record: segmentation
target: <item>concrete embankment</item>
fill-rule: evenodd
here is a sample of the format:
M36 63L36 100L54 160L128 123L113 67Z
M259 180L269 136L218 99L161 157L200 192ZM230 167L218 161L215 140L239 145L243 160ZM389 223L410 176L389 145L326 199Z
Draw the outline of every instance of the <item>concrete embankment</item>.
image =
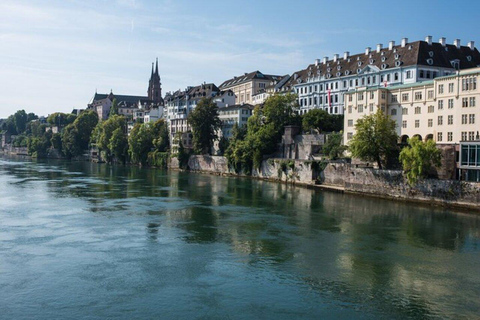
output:
M252 177L271 181L282 182L316 188L327 189L338 192L355 193L378 197L429 204L461 208L470 211L480 212L480 183L451 180L425 179L413 187L408 184L401 171L395 170L380 170L369 168L360 168L344 163L328 163L324 169L311 161L279 159L270 159L262 162L261 168L252 172ZM229 169L226 157L216 156L191 156L188 163L189 170L199 172L222 175L240 175Z

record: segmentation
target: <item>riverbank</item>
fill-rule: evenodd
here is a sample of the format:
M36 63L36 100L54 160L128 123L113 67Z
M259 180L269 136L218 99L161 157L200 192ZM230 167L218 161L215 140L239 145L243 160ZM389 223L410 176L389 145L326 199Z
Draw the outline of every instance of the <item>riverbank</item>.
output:
M276 182L288 183L300 186L337 192L364 195L377 198L411 202L459 209L464 211L480 213L480 183L451 180L425 179L414 186L409 185L400 170L381 170L370 168L359 168L353 165L345 163L329 163L323 168L319 168L318 163L301 160L271 159L262 162L261 166L258 170L254 170L251 175L239 174L229 169L226 157L214 156L191 156L188 163L190 171L210 174L247 177ZM171 168L176 169L174 164Z

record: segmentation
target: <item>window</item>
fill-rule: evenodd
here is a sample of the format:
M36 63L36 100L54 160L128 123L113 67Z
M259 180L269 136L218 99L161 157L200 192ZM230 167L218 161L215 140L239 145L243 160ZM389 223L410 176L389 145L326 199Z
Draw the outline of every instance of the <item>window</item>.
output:
M420 78L424 78L424 70L420 70L419 72L419 76Z
M404 120L402 122L402 128L405 128L403 129L407 128L407 122L408 121Z
M462 91L466 91L475 90L476 88L476 78L474 77L469 77L471 78L466 78L462 79Z
M348 106L348 113L352 113L352 106Z
M402 96L402 102L408 101L409 97L409 94L407 93L403 93Z
M433 113L434 111L434 107L435 106L431 105L429 106L428 107L428 113Z
M461 132L461 141L467 141L467 132Z
M408 109L406 108L402 108L402 115L408 115Z
M468 107L468 98L462 98L462 107Z
M448 87L448 91L449 93L453 93L454 89L454 83L449 83Z
M385 99L386 98L386 94L383 90L381 93L381 99Z
M443 116L438 116L438 120L437 124L439 125L443 125Z
M374 99L374 92L371 92L370 95L370 99Z
M444 85L442 84L438 86L438 90L439 94L443 94L444 90Z
M363 105L358 105L358 113L363 113Z
M391 78L391 75L389 74L387 74L387 82L390 82Z
M348 127L353 127L353 120L349 119L351 120L348 120Z
M453 142L453 132L448 132L447 135L447 141L451 142L452 140Z
M393 108L392 110L391 108L391 115L393 116L397 115L397 110Z
M453 123L453 115L448 115L448 125L452 125Z
M470 107L475 107L475 99L477 98L473 97L470 97L469 99L469 103Z
M433 92L433 90L429 90L428 93L428 99L433 99L434 90Z
M462 124L467 124L468 122L467 123L468 115L466 114L462 114Z
M351 140L353 138L353 134L354 133L350 132L348 133L347 134L347 140Z
M415 92L415 100L421 100L422 98L422 92Z
M396 71L394 74L394 80L397 81L399 80L399 75Z
M420 120L415 120L415 128L419 128L420 124Z
M415 107L415 114L421 114L421 107Z
M437 141L440 142L443 140L443 136L442 132L438 132L437 135Z
M470 114L469 117L469 124L475 124L475 114Z
M409 71L406 71L406 79L411 79L412 77L412 73L409 69Z
M397 95L391 95L391 102L397 102L398 100L397 99Z
M433 127L433 119L428 119L428 127Z
M369 108L370 112L373 112L374 110L374 106L371 102L371 104L369 104Z
M358 100L363 100L364 98L364 97L363 93L358 93Z
M351 102L353 98L353 95L351 94L350 93L348 101Z
M475 133L474 131L470 131L468 134L468 140L473 141L475 138Z
M443 100L439 100L438 103L438 110L443 110Z
M452 99L448 99L448 109L453 109L454 105L454 100Z

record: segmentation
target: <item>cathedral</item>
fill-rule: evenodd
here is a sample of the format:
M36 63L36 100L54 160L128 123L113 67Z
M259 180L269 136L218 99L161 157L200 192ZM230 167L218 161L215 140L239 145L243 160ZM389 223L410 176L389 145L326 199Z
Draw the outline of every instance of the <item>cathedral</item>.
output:
M112 91L108 94L100 94L96 92L94 96L88 104L86 109L94 110L98 114L99 120L106 120L108 117L114 100L116 100L118 110L118 114L126 116L133 119L137 116L145 113L153 109L158 110L163 110L164 101L162 97L161 86L161 81L158 69L158 57L156 63L152 63L152 69L146 96L121 95L115 94Z

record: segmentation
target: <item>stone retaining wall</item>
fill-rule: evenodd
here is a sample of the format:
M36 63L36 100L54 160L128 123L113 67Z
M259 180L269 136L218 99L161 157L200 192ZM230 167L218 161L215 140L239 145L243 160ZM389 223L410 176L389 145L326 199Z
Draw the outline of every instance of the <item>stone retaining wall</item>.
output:
M343 163L329 163L323 171L319 173L312 169L312 162L303 160L269 159L262 162L260 169L252 171L252 176L257 178L303 185L322 185L326 187L342 188L346 192L359 193L382 197L401 199L458 206L480 210L480 183L450 180L426 179L414 187L410 187L403 176L402 171L396 170L381 170L370 168L358 168L354 165ZM227 158L219 156L191 156L188 163L189 169L193 171L220 174L239 175L228 168Z

